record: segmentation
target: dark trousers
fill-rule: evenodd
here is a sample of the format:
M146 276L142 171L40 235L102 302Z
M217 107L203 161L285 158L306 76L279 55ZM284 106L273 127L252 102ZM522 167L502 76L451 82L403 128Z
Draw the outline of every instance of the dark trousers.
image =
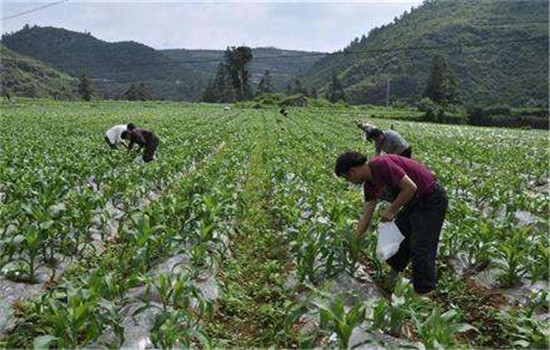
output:
M444 189L438 184L435 189L428 195L421 199L414 199L410 204L406 206L397 214L395 222L401 232L405 237L397 253L386 261L394 270L401 272L405 269L410 260L412 260L413 280L414 289L418 293L426 293L435 289L436 283L436 272L435 263L440 234L448 205L448 200Z
M118 149L118 146L115 144L110 142L109 138L106 135L105 137L105 141L107 142L111 149Z
M159 141L157 137L154 135L152 135L146 139L147 143L145 146L143 157L144 162L149 162L153 160L154 156L154 154L158 146Z
M409 147L401 153L401 156L408 158L411 158L412 154L412 147Z

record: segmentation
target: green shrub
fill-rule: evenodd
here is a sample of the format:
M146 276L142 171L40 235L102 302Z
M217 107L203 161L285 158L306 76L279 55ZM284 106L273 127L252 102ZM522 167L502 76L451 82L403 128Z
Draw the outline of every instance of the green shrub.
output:
M288 97L279 103L280 108L281 107L285 106L288 107L307 107L308 105L308 99L305 95L301 94L295 94L297 95L292 95Z

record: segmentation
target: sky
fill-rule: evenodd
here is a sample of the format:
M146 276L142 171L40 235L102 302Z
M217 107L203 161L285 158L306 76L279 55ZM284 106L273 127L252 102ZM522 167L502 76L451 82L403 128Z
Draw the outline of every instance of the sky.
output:
M304 1L235 1L229 0L203 1L113 1L69 0L12 18L11 16L56 2L52 1L2 1L2 33L17 31L25 25L53 26L81 32L88 31L96 38L110 42L133 40L158 49L180 48L193 49L223 49L228 46L246 45L252 47L268 46L286 49L329 52L344 48L356 37L367 34L370 29L389 23L397 16L421 4L422 0Z

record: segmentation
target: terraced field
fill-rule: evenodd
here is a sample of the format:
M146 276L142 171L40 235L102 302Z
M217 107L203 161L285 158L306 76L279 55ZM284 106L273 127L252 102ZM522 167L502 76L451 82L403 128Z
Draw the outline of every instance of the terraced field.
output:
M543 131L498 129L418 123L369 118L368 110L293 109L284 117L275 109L226 109L222 106L157 102L132 103L126 102L65 103L38 100L2 104L0 130L0 337L3 347L127 347L131 348L212 347L366 347L370 346L431 348L446 347L548 347L548 276L550 260L549 230L548 133ZM365 239L356 239L353 227L362 213L362 192L332 175L336 155L350 148L372 155L374 146L364 143L352 120L362 118L385 128L393 127L412 143L415 157L434 171L449 194L450 206L443 231L438 260L439 285L433 300L416 296L408 280L403 277L391 294L386 288L388 268L376 258L376 222ZM161 141L155 162L144 164L124 150L111 151L102 138L110 126L128 122L155 131Z

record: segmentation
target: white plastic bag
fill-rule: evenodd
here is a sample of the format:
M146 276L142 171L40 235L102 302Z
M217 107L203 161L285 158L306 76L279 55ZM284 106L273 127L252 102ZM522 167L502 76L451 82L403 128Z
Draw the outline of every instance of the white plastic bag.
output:
M399 249L401 242L405 239L396 225L393 221L390 222L381 222L378 227L378 239L376 251L377 256L381 259L385 261L395 255Z

